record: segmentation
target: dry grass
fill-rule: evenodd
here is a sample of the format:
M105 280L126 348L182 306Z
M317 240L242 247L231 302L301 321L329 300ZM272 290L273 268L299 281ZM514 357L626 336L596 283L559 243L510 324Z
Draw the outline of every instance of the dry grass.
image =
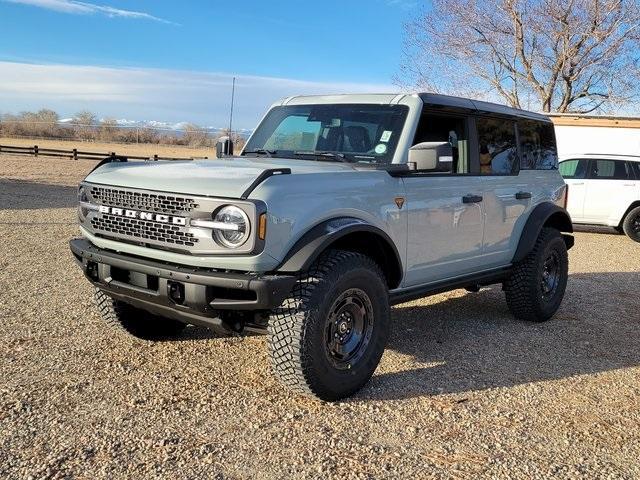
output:
M110 143L92 142L57 140L5 138L0 138L0 145L23 146L32 146L37 145L42 148L47 148L71 150L74 148L84 151L97 152L103 152L107 153L112 152L122 155L147 156L151 157L155 154L166 157L202 157L215 158L215 152L214 148L180 146L153 144L128 144Z

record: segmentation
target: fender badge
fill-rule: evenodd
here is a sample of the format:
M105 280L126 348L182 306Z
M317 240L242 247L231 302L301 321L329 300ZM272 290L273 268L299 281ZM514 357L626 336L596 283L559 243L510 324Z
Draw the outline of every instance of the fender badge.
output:
M403 209L402 208L405 202L405 198L403 197L397 197L394 199L395 203L399 209Z

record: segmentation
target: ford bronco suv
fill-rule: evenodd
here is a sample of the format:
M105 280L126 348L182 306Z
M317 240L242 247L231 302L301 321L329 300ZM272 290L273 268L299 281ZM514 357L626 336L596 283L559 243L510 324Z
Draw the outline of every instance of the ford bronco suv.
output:
M295 96L273 105L238 156L187 162L131 162L119 157L106 158L79 185L79 218L82 238L71 240L71 250L87 278L95 287L95 301L104 320L143 339L177 334L189 323L227 332L259 331L267 334L273 370L283 383L296 391L331 401L351 395L369 380L381 359L390 328L390 305L461 287L473 292L488 284L502 284L510 311L520 319L541 323L553 316L562 301L568 278L568 250L573 245L572 222L565 208L566 186L559 173L553 124L545 116L478 101L432 94Z

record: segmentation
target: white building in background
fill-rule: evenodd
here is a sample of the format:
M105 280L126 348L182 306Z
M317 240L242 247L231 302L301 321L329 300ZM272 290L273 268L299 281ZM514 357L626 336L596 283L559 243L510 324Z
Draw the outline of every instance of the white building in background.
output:
M627 155L635 155L640 156L640 117L621 117L568 114L548 114L554 123L559 153L560 157L577 154L592 153Z

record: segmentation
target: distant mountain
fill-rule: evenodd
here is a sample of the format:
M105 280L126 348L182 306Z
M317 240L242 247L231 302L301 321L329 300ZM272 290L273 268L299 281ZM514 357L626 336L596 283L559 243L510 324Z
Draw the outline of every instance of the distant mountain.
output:
M153 120L132 120L122 118L124 119L116 119L118 126L125 128L152 128L158 130L162 130L178 132L183 131L190 122L185 122L185 121L173 123ZM199 127L204 129L208 132L214 134L222 132L224 128L209 126L199 126ZM234 132L239 135L246 138L252 133L252 130L244 129L234 129ZM68 124L73 122L73 118L64 118L59 120L59 123L64 124Z

